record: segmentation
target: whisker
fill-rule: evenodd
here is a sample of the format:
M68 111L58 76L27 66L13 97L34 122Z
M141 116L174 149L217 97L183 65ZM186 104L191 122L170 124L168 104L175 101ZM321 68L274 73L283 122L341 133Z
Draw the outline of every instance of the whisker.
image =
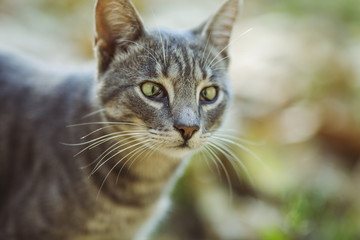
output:
M253 30L253 28L250 28L248 29L244 32L238 36L234 39L229 42L230 43L226 45L223 49L219 51L211 61L209 65L211 65L220 54L227 49L235 42L239 40L239 39Z
M116 138L118 137L131 136L131 137L136 136L140 136L143 134L126 134L120 135L102 140L98 142L96 142L89 146L83 149L78 153L74 156L76 156L89 149L90 150L106 142ZM101 157L112 149L117 145L121 144L123 142L129 140L127 139L123 139L119 141L117 141L108 148L93 161L84 167L81 168L84 168L89 167L99 160ZM126 144L126 143L122 145L121 146L127 145ZM142 135L145 136L145 134Z
M265 144L264 141L256 142L239 137L233 135L227 134L222 134L221 131L219 131L212 134L215 136L227 138L235 140L239 142L241 142L249 145L258 146L263 146Z
M143 135L145 133L126 133L124 134L120 132L121 133L114 133L108 134L105 136L100 137L96 139L86 142L87 143L72 144L69 146L80 146L88 144L90 145L84 148L74 155L74 157L76 157L81 154L87 150L90 150L99 146L100 145L113 139L120 138L120 137L133 136ZM89 143L93 143L91 144Z
M113 127L114 126L104 126L106 127L102 127L95 130L86 135L83 136L79 139L84 139L95 133L105 129Z
M151 142L148 142L146 143L138 148L137 147L138 151L134 152L125 162L119 171L117 176L116 183L118 183L118 180L121 173L126 164L130 161L131 161L130 166L129 164L128 170L129 172L129 170L133 164L143 153L147 151L149 146L151 146ZM136 157L134 156L137 155ZM134 159L132 158L135 157Z
M162 47L163 55L164 65L166 62L166 54L164 41L161 34L159 27L158 30L158 35L159 35Z
M229 161L233 168L239 180L241 180L241 176L240 175L238 170L237 172L237 169L236 164L235 166L232 160L231 162L232 158L223 148L222 149L220 145L216 144L213 142L209 142L208 144L214 148L226 157L227 160ZM247 170L245 166L241 163L240 162L241 167L245 169L246 173L247 171Z
M147 127L144 125L134 123L124 122L87 122L89 123L85 123L73 124L66 126L69 127L77 127L81 126L96 125L119 125L119 126L123 125L138 126L143 127Z
M208 36L207 39L205 47L203 52L202 57L200 61L204 66L205 64L203 63L205 63L209 56L209 52L205 61L203 61L205 56L205 52L207 51L209 44L210 40L210 36Z
M246 147L239 143L232 140L215 136L212 136L212 138L216 139L223 142L227 144L231 144L236 146L248 153L256 159L264 168L268 169L268 168L264 162L252 151Z
M61 143L67 146L81 146L93 143L98 141L115 135L119 135L125 132L125 131L123 132L115 132L104 135L88 141L79 143L71 143L73 144L67 143ZM129 132L131 131L126 131ZM82 139L81 137L80 139Z
M162 143L163 142L160 142L156 143L152 146L150 150L140 161L143 161L148 159L161 147ZM128 170L129 170L132 165L135 162L132 162L129 167Z
M135 139L131 141L126 141L129 139L123 139L121 140L116 142L109 147L94 160L93 163L97 162L96 163L96 164L92 171L90 175L94 174L103 160L112 153L118 149L125 146L137 141L136 139ZM140 139L144 139L146 137L144 137ZM123 151L119 151L120 154Z
M88 134L81 137L80 139L84 139L88 137L97 132L107 128L114 127L112 126L104 126L106 127L102 127L93 131ZM135 130L121 131L121 133L132 132L146 132L146 130L142 129L133 129ZM112 134L111 132L110 134Z
M106 159L105 158L110 154L120 148L127 144L128 144L139 141L140 140L146 139L148 137L144 137L142 138L136 139L125 143L125 144L118 146L113 149L100 159L94 168L94 170L90 173L93 174L100 168L109 161L117 155L133 147L137 146L144 143L142 142L140 142L129 146L118 151L114 154ZM147 141L152 141L148 139Z
M139 146L139 147L131 151L131 152L127 154L118 161L117 162L109 171L105 177L99 189L97 197L98 198L100 194L101 190L103 187L107 179L110 175L111 173L127 156L136 151L143 146ZM140 143L134 145L131 147L134 147L136 145L142 144ZM116 154L117 155L119 152Z
M102 144L103 144L111 140L121 137L122 136L117 135L116 136L110 137L108 137L104 139L99 140L95 142L84 148L74 155L74 157L76 157L83 153L84 152L88 150L90 150L99 146Z
M142 47L145 51L149 53L154 61L157 62L157 60L154 55L150 52L150 50L141 44L138 43L134 41L128 40L121 40L117 42L127 42L135 44L138 46Z
M242 161L238 158L236 154L233 153L233 151L223 144L219 142L217 143L213 142L212 144L215 144L218 148L219 151L223 154L224 154L227 159L231 164L235 170L237 176L239 181L242 179L239 173L236 169L236 166L234 165L232 160L234 160L240 167L246 175L251 185L254 186L253 180L250 174L249 173L247 168Z
M233 195L231 179L229 174L226 168L223 163L220 159L216 154L212 148L212 146L206 145L206 147L210 152L211 154L214 158L219 165L220 163L220 165L223 170L226 177L229 188L230 195L230 199L233 199Z
M164 41L162 37L160 29L162 29L157 25L159 24L154 24L156 25L155 28L157 31L160 38L160 40L162 47L162 52L164 63L165 65L166 57L165 49L164 45ZM158 51L154 51L154 52L158 58L160 61L161 59L161 53L158 53ZM155 15L154 9L151 9L151 12L155 20L157 18L156 13Z
M113 135L118 133L120 132L112 132L108 134L95 139L85 142L74 144L64 143L62 144L73 146L85 145L89 143L93 142L100 138L104 138L110 135ZM86 135L83 136L79 139L84 139L95 133L100 131L104 129L114 127L114 125L109 125L111 126L105 126L97 129L91 132ZM126 131L120 131L123 132L146 132L146 130L142 129L134 129L136 130ZM70 127L75 126L73 125L71 126L67 126ZM87 122L86 124L88 124Z
M151 151L148 152L143 159L144 160L146 160L152 157L153 154L161 147L162 143L163 142L158 142L158 143L153 146L155 147L152 147Z
M209 170L213 170L211 167L209 162L207 158L205 157L207 156L205 150L205 148L203 148L199 153L199 154L201 157L201 159L205 161L209 169Z
M99 113L101 113L105 111L107 109L103 108L98 110L97 110L88 114L85 115L81 118L84 119L90 117Z
M126 138L122 140L121 141L129 140L128 139L133 137L142 136L142 135L144 136L146 135L145 131L144 133L130 133L119 136L120 137L128 137L130 138ZM98 142L100 143L95 144L95 145L90 147L89 150L90 150L97 147L98 146L104 143L103 141Z
M151 156L150 153L152 153L152 152L157 150L158 148L156 147L160 147L161 143L154 143L150 142L145 146L144 151L148 151L146 155L145 155L143 159L147 159ZM137 158L134 160L133 160L129 166L128 171L134 163Z
M226 71L229 69L225 67L217 67L212 69L213 72L220 71Z
M210 152L207 148L205 144L204 146L201 152L202 152L205 157L206 163L208 164L209 170L210 168L212 172L213 170L210 165L207 158L206 157L210 157L210 158L214 165L216 169L217 173L218 176L221 177L221 175L219 167L216 162L213 158L212 154Z
M211 46L210 45L211 48L209 49L213 51L208 51L207 57L206 58L203 64L209 66L212 64L205 64L209 61L209 57L210 58L212 53L217 50L213 47ZM213 57L215 58L218 56ZM212 62L211 60L210 62Z
M225 61L225 60L230 58L230 56L225 56L227 57L224 57L214 63L211 62L209 65L210 65L210 68L212 68L216 66L218 64L224 61Z

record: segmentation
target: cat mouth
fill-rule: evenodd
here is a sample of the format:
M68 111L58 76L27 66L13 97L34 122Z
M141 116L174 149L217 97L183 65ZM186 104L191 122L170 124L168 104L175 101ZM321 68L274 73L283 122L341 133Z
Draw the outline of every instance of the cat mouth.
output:
M177 148L184 149L190 149L191 148L188 143L188 141L184 141L183 143L177 146Z
M187 150L195 150L198 148L196 147L191 145L193 144L189 144L189 141L185 140L183 143L176 146L175 147L176 149Z
M184 150L188 149L189 150L193 148L189 145L188 141L184 140L186 141L184 141L180 144L173 145L171 148L174 149L179 149Z

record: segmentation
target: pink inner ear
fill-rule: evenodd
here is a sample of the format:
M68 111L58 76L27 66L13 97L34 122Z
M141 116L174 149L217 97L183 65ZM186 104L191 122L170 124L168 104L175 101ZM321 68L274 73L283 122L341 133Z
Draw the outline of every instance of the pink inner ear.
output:
M98 2L96 8L96 31L98 39L102 39L109 45L110 45L121 40L135 40L143 33L144 29L142 22L135 8L130 1L124 0L102 0Z
M96 7L96 13L95 17L96 27L95 46L97 51L99 72L102 72L106 70L112 60L114 53L118 47L125 48L127 47L129 43L138 40L143 35L145 31L141 20L135 8L129 0L98 0Z
M213 44L220 49L224 49L229 43L234 23L238 14L239 10L239 0L230 0L225 3L213 18L208 26L207 32L211 39Z

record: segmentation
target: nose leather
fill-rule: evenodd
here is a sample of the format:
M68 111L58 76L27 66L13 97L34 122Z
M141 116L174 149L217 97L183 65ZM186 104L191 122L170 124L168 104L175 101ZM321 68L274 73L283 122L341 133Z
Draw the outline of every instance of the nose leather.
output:
M179 125L181 126L174 126L181 134L185 141L190 140L188 139L192 139L191 138L195 132L199 130L199 126L183 126Z
M200 129L200 120L197 112L194 108L190 106L184 107L180 105L180 107L176 108L173 109L173 113L174 121L173 125L175 129L179 132L185 141L189 140L193 137L194 133Z

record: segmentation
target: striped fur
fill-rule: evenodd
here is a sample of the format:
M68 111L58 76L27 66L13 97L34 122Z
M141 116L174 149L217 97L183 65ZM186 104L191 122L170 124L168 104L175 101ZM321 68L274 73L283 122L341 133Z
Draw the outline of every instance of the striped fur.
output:
M231 97L226 71L229 63L227 48L232 28L238 9L238 0L228 0L217 14L199 28L182 33L160 30L146 30L133 5L128 0L99 0L96 7L96 28L95 47L98 63L98 71L61 71L49 70L47 66L35 64L31 61L6 53L0 53L0 210L0 239L16 240L21 239L144 239L168 207L168 192L186 165L188 157L207 143L215 130L220 126ZM162 87L163 97L153 98L145 96L141 89L142 83L151 81ZM212 86L216 87L219 96L211 102L203 100L201 90ZM192 128L190 137L183 135Z

